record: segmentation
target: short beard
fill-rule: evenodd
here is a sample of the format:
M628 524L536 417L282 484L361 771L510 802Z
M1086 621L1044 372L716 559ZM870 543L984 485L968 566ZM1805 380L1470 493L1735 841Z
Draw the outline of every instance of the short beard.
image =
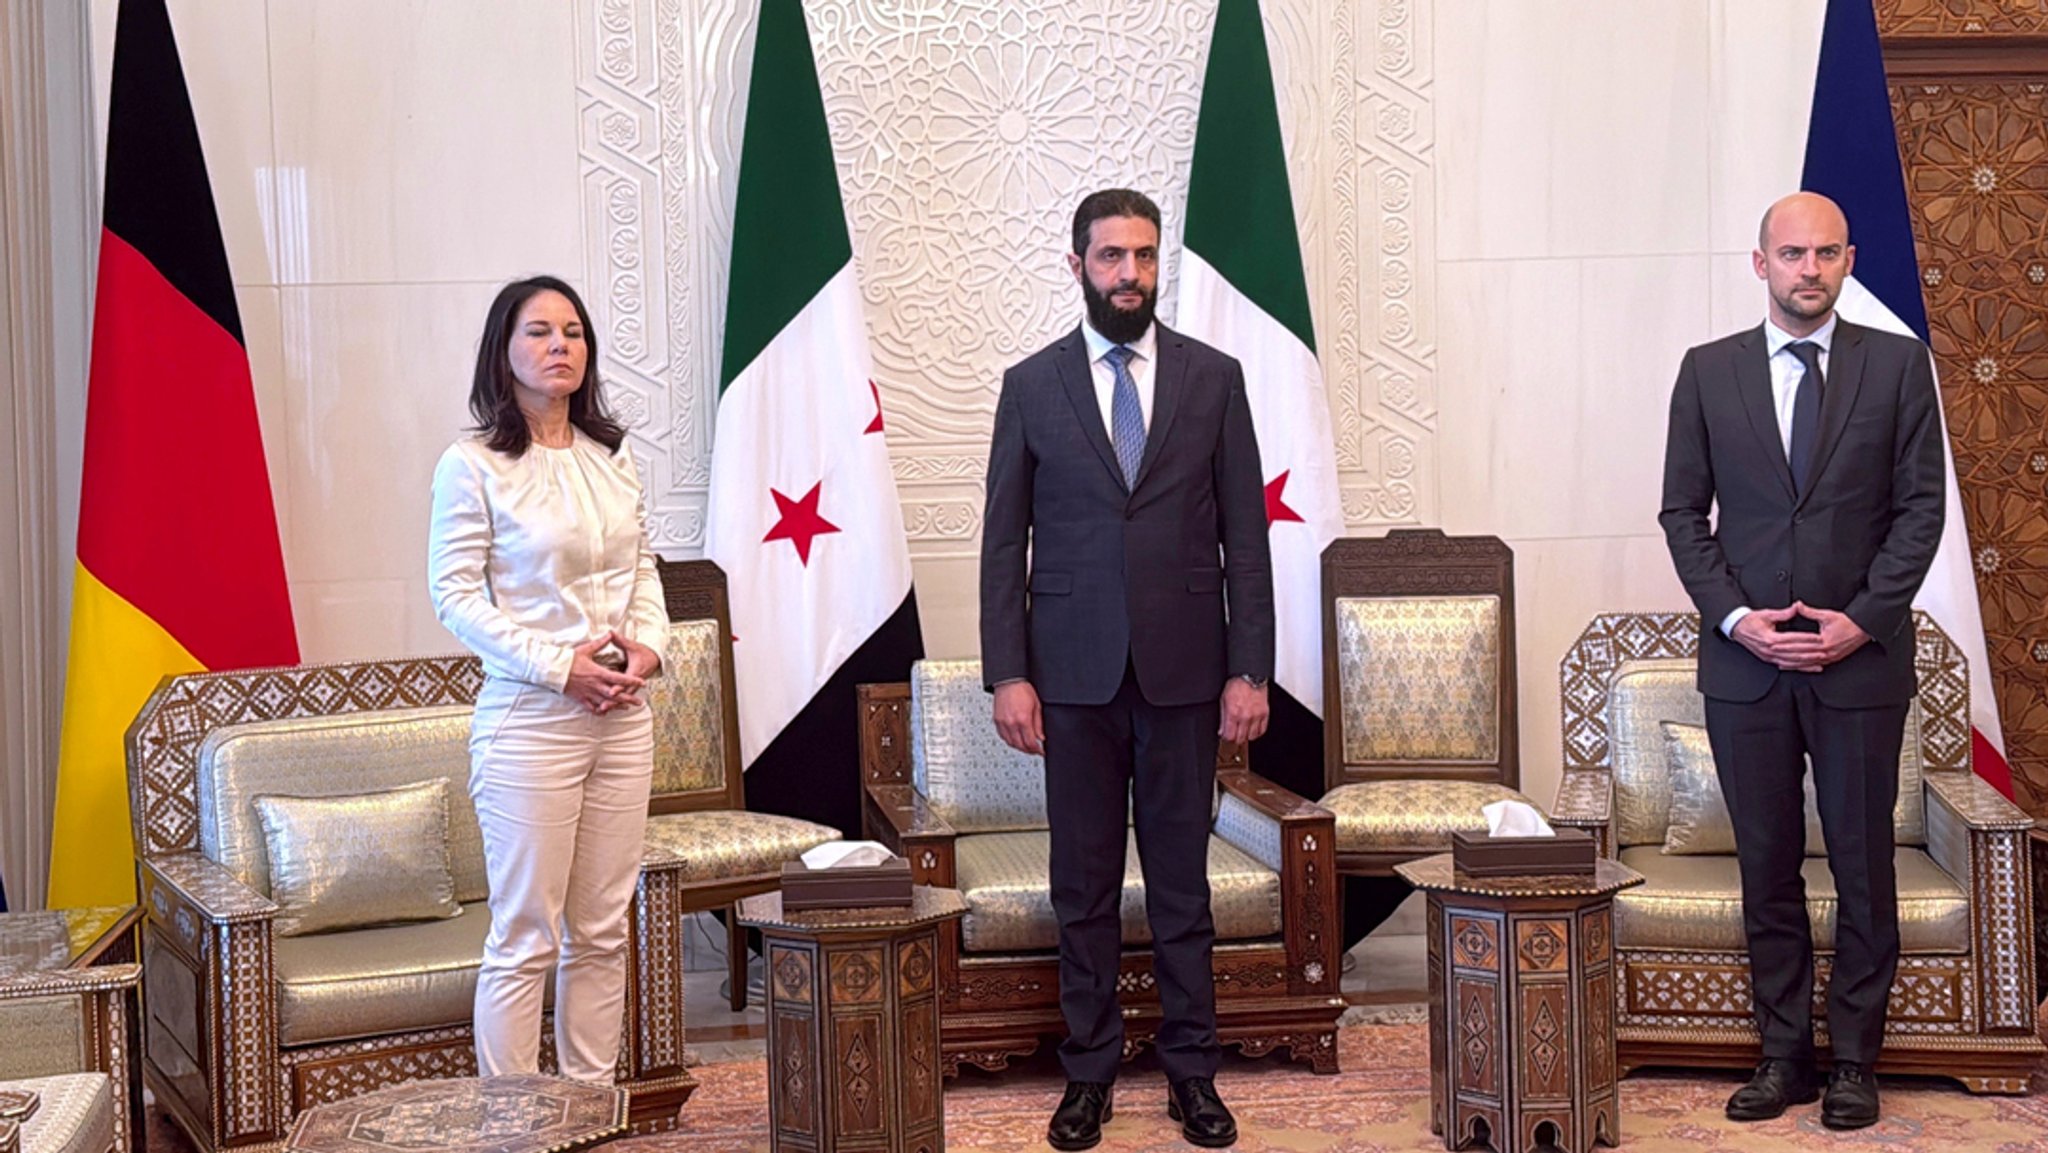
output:
M1140 338L1153 323L1156 309L1156 290L1143 293L1143 301L1136 309L1127 311L1118 307L1109 298L1109 294L1098 293L1092 282L1084 275L1080 279L1089 322L1098 333L1115 345L1127 344ZM1125 282L1112 287L1112 293L1119 290L1137 290L1135 285Z
M1826 316L1835 306L1840 293L1828 294L1819 306L1809 309L1796 294L1801 286L1795 286L1792 292L1776 300L1779 307L1786 315L1806 320L1812 320ZM1826 286L1821 284L1822 291L1826 292Z

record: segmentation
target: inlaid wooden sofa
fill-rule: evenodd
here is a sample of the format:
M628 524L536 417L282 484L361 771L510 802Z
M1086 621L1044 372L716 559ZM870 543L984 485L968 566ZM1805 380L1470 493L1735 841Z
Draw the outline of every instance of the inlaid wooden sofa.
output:
M482 675L475 659L446 657L171 676L150 697L126 737L143 921L145 1079L179 1125L203 1151L278 1144L306 1107L417 1078L473 1074L473 992L489 917L481 840L468 790L470 708ZM357 797L435 780L446 782L449 869L460 916L293 936L281 931L257 797ZM629 978L617 1081L631 1093L631 1115L643 1129L671 1123L696 1084L684 1068L681 936L685 862L670 850L649 846L630 913ZM678 629L665 657L674 669L688 663L691 633ZM659 683L650 708L676 708L676 686ZM543 1029L543 1066L552 1066L552 1029Z
M35 1093L39 1107L13 1135L23 1153L138 1153L143 1148L141 1087L133 1083L134 1006L139 970L133 962L60 969L19 971L0 978L0 1056L0 1092ZM7 947L21 945L20 937L49 928L56 932L61 953L65 926L57 913L15 913Z
M915 664L910 683L860 686L865 834L907 857L916 883L959 888L970 906L967 915L940 931L942 1061L949 1076L965 1062L993 1070L1064 1031L1058 1000L1057 927L1051 908L1042 762L1000 743L977 660L926 661ZM1336 1072L1335 1024L1345 1005L1339 993L1333 818L1329 812L1255 775L1227 750L1218 771L1218 799L1208 864L1217 934L1214 962L1219 1039L1254 1057L1278 1050L1320 1072ZM1151 1042L1160 1021L1144 908L1143 884L1134 847L1129 847L1121 910L1125 946L1118 989L1125 1014L1126 1058Z
M1736 858L1726 854L1673 855L1663 852L1673 820L1674 772L1664 722L1699 726L1705 711L1694 681L1699 621L1690 613L1614 613L1595 617L1561 663L1564 772L1552 820L1593 834L1604 852L1646 876L1647 882L1616 897L1618 1059L1622 1070L1651 1065L1748 1066L1758 1059ZM1967 673L1962 652L1929 617L1916 613L1919 692L1909 717L1895 814L1902 948L1879 1070L1953 1077L1974 1092L2023 1093L2045 1050L2035 1032L2032 880L2026 863L2030 818L1972 773ZM1834 928L1834 890L1815 830L1809 834L1805 876L1816 947L1816 1027L1825 1053L1825 998Z

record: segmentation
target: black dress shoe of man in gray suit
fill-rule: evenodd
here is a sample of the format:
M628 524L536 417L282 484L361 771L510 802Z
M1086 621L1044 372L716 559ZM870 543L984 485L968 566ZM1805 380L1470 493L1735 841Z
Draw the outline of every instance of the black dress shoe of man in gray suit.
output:
M1212 1085L1219 1058L1212 959L1214 932L1206 867L1219 740L1250 740L1265 730L1274 653L1273 595L1262 477L1242 369L1233 358L1154 322L1160 235L1158 207L1135 191L1111 190L1088 196L1076 210L1070 267L1086 304L1086 321L1005 372L991 440L981 572L981 654L996 727L1005 743L1044 759L1052 906L1058 923L1060 1004L1067 1031L1058 1051L1071 1086L1048 1135L1061 1148L1081 1148L1110 1111L1105 1086L1117 1077L1125 1044L1116 986L1123 960L1120 916L1127 836L1136 831L1162 1022L1152 1039L1189 1139L1226 1144L1236 1130Z
M1766 323L1688 351L1673 389L1661 518L1676 571L1701 614L1698 673L1707 731L1735 834L1754 1004L1764 1063L1727 1105L1731 1119L1762 1119L1811 1099L1817 1087L1813 1021L1814 947L1802 876L1804 775L1810 762L1838 909L1826 1012L1834 1068L1821 1118L1832 1127L1861 1127L1879 1119L1874 1078L1900 946L1893 823L1904 723L1917 684L1911 603L1932 562L1943 528L1945 487L1942 429L1928 351L1919 341L1843 321L1833 309L1855 262L1845 217L1827 198L1802 192L1782 199L1765 214L1753 263L1770 296Z

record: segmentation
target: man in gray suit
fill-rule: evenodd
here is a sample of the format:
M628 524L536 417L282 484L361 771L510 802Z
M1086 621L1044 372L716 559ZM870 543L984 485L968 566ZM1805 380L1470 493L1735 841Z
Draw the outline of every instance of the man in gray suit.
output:
M1826 1017L1834 1060L1820 1119L1833 1129L1866 1127L1880 1116L1874 1076L1899 949L1893 827L1903 726L1916 683L1911 603L1935 555L1945 517L1942 430L1927 349L1920 342L1841 321L1833 309L1855 259L1846 220L1833 201L1803 192L1776 202L1764 217L1753 267L1770 291L1766 323L1687 352L1672 395L1661 520L1678 575L1702 615L1698 675L1709 739L1736 837L1762 1063L1725 1110L1736 1121L1767 1119L1820 1095L1811 1017L1813 950L1802 879L1804 771L1810 757L1839 912Z
M1154 323L1160 233L1158 208L1139 192L1108 189L1085 198L1075 213L1069 266L1086 302L1086 323L1010 369L1004 376L989 455L981 576L981 652L998 730L1009 745L1045 758L1052 898L1060 930L1060 998L1068 1032L1059 1052L1070 1083L1047 1133L1055 1149L1089 1149L1107 1120L1124 1037L1116 998L1126 814L1135 826L1164 1020L1155 1040L1170 1083L1169 1112L1192 1143L1217 1148L1235 1142L1236 1124L1212 1085L1218 1061L1206 860L1218 738L1249 740L1264 732L1274 654L1273 599L1262 476L1242 372L1235 359Z

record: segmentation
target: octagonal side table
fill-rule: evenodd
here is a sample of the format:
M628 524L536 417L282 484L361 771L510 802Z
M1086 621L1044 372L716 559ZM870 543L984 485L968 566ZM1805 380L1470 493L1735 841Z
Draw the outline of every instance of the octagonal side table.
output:
M1429 895L1426 921L1430 1020L1431 1127L1453 1151L1483 1141L1503 1153L1525 1153L1554 1146L1568 1153L1588 1153L1596 1143L1615 1147L1620 1139L1615 1052L1616 993L1612 928L1613 895L1644 880L1640 875L1612 860L1600 859L1592 876L1470 877L1453 869L1451 854L1445 853L1396 866L1396 872Z
M911 907L783 912L780 891L748 898L739 904L740 922L760 929L764 939L769 1027L768 1045L771 1148L778 1151L874 1150L878 1153L941 1153L944 1146L937 970L939 924L965 914L966 902L956 890L915 885Z
M313 1107L298 1115L285 1147L295 1153L426 1153L576 1153L623 1135L627 1130L627 1093L615 1087L536 1074L507 1075L416 1081Z

